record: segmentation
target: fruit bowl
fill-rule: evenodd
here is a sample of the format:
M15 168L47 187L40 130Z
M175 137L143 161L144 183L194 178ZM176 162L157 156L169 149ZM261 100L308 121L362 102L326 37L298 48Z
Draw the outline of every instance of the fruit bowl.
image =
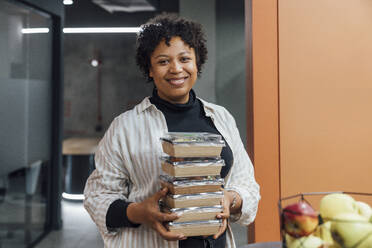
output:
M278 203L282 241L284 248L372 248L372 207L368 204L372 204L372 193L348 192L335 191L333 192L317 192L301 193L287 197L281 198Z

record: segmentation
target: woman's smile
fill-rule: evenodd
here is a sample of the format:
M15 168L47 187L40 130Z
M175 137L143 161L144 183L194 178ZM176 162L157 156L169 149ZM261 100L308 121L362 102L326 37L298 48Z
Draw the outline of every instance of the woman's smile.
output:
M181 77L179 78L171 78L166 80L172 85L177 86L182 86L182 85L188 77Z

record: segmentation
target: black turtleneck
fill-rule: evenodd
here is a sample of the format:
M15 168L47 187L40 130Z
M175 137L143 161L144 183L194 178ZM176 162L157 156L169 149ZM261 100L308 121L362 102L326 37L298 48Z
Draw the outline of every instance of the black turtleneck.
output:
M221 135L210 118L206 116L204 110L202 102L195 97L195 92L191 89L189 96L189 101L185 104L172 104L160 98L155 88L149 102L153 104L164 114L169 132L208 132ZM137 227L140 225L131 223L127 217L126 210L130 202L129 202L120 199L113 202L110 206L106 215L106 226L109 228L132 227ZM231 149L225 140L226 146L222 149L221 156L225 161L225 166L223 166L220 174L223 179L227 175L231 167L233 161L233 157Z
M221 135L215 126L213 122L210 117L207 117L204 111L203 105L201 101L197 99L193 90L190 91L189 97L189 101L184 104L173 104L166 101L160 98L157 93L156 89L154 89L152 97L150 98L150 102L156 106L164 115L167 123L168 131L171 132L208 132ZM225 140L226 146L222 149L221 156L225 161L225 165L222 169L220 174L223 179L228 173L231 167L233 158L231 149Z

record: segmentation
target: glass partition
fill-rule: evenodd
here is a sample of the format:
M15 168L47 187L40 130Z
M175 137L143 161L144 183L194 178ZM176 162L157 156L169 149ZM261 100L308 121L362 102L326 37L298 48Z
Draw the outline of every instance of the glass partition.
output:
M51 27L52 21L50 16L12 1L0 1L0 123L0 248L8 248L26 247L40 237L45 232L47 211L47 192L49 181L48 173L51 155L52 99L51 83L52 61L52 40Z

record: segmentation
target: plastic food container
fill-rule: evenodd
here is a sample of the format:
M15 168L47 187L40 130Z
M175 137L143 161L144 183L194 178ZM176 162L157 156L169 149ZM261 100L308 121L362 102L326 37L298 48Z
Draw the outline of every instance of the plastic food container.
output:
M168 227L171 232L185 235L186 237L195 236L206 236L213 235L217 233L223 221L219 220L210 220L208 221L184 222L177 223L169 222Z
M224 160L218 157L219 158L183 158L165 157L161 157L162 164L161 162L163 171L172 176L177 177L181 177L204 176L212 176L219 175L222 167L225 165Z
M219 191L215 192L203 193L195 194L173 195L168 195L165 199L165 203L168 207L173 208L199 207L206 206L212 206L220 204L222 200L223 196L223 191Z
M181 194L193 194L209 192L214 192L223 190L221 187L224 183L224 179L219 176L214 176L189 178L185 177L179 178L166 175L160 175L161 184L169 189L170 193L174 195Z
M177 220L173 221L173 223L184 222L199 221L208 220L212 220L216 219L216 215L222 212L224 208L220 205L216 205L214 206L199 207L181 208L177 208L165 209L164 211L166 212L175 213L180 216Z
M168 132L165 136L160 138L162 142L163 151L169 155L173 157L216 157L220 156L222 148L225 146L225 142L220 135L204 132L196 133L190 132L186 133L178 132Z

